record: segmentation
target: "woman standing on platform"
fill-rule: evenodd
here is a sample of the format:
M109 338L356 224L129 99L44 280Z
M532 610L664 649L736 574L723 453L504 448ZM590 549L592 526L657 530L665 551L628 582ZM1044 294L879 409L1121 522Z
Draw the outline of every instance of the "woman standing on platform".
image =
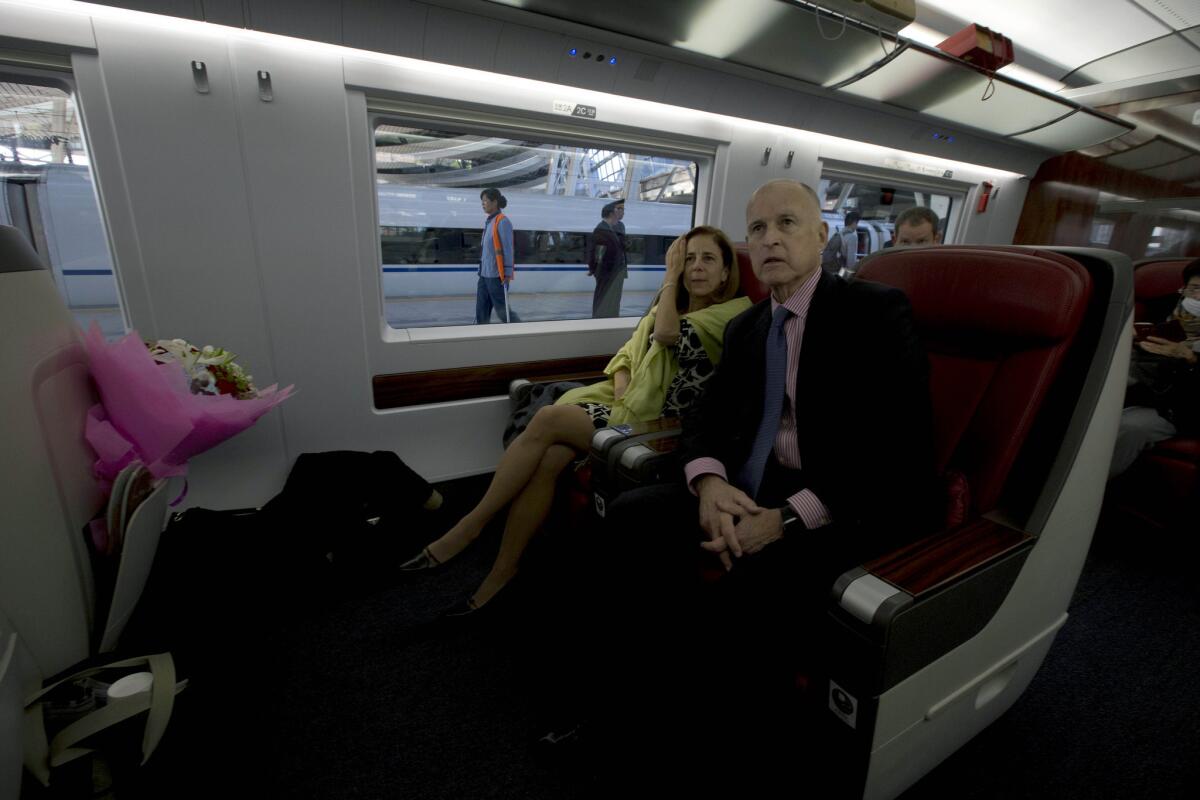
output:
M482 235L482 248L476 300L476 324L490 324L492 312L494 308L501 322L520 322L520 318L510 307L508 301L508 288L514 276L514 251L512 222L501 212L507 205L507 200L497 188L486 188L480 194L482 209L487 216Z

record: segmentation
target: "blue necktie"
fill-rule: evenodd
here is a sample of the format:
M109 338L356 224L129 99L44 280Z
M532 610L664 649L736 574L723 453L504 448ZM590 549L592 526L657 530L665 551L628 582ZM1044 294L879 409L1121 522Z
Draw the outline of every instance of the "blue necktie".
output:
M756 497L761 484L767 460L773 450L774 442L780 424L783 406L787 365L787 349L784 325L791 312L781 304L775 311L766 344L765 377L765 388L762 415L750 454L740 473L738 483L752 498Z

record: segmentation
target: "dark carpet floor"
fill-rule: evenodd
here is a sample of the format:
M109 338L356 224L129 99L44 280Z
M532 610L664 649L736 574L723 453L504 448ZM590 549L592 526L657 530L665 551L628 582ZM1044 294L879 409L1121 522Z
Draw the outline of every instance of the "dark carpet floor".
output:
M238 680L181 695L179 713L160 751L118 797L173 797L228 794L284 798L557 799L613 795L587 774L557 770L539 761L532 746L547 710L534 711L535 686L555 664L529 662L530 635L517 612L478 628L430 634L423 623L476 586L494 555L499 531L491 530L476 546L442 570L402 580L390 572L343 587L339 600L316 613L301 615L262 637L256 649L228 654ZM906 792L902 798L1180 798L1193 796L1200 779L1200 606L1191 548L1168 534L1126 529L1106 517L1097 535L1070 609L1070 617L1029 689L1009 712ZM479 493L483 483L470 481L445 487L446 510L426 517L403 548L412 553ZM800 790L779 796L825 796Z

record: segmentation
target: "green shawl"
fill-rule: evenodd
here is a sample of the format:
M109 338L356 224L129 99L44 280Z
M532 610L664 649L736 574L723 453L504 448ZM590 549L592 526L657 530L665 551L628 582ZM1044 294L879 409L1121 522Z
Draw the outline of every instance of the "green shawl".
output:
M600 403L611 407L610 424L646 421L660 417L668 388L680 368L674 347L665 347L652 339L657 306L642 318L632 336L607 365L604 371L609 380L567 391L554 404ZM725 327L732 318L751 307L749 298L740 297L699 311L683 314L680 318L689 320L714 365L720 362ZM621 369L629 370L630 380L626 392L620 400L614 400L614 384L612 376Z

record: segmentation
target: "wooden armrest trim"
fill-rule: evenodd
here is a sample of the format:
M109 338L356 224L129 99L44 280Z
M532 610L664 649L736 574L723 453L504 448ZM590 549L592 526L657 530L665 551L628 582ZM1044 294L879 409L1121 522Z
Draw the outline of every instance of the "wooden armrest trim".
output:
M979 518L913 543L864 565L864 569L914 597L930 592L989 561L1019 548L1034 537L1029 533L1009 528L984 518Z
M675 436L666 436L654 439L640 443L651 450L661 453L673 452L678 449L679 441L679 437Z
M628 438L646 434L679 429L682 425L678 417L660 417L655 419L642 422L620 424L612 427L621 432Z
M376 375L372 379L374 405L377 410L485 397L507 394L509 385L514 379L523 378L536 382L548 382L569 380L587 382L604 376L604 368L611 359L611 355L596 355L559 359L484 365L468 367L394 374Z

